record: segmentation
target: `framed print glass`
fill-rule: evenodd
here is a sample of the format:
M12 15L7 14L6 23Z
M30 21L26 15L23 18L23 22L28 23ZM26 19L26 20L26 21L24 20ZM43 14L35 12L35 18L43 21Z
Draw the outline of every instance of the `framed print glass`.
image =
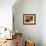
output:
M35 25L36 23L36 14L24 14L23 17L23 24L28 25Z

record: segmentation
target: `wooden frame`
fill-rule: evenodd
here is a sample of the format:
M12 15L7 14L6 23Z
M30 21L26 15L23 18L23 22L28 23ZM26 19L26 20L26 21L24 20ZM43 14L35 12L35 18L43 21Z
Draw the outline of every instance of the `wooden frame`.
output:
M36 23L36 14L23 14L23 24L26 25L35 25Z

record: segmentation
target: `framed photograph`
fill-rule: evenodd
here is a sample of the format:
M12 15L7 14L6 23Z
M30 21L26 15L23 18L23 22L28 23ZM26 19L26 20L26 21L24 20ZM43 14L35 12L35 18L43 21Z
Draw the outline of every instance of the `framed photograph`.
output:
M23 24L28 25L35 25L36 23L36 14L24 14L23 17Z

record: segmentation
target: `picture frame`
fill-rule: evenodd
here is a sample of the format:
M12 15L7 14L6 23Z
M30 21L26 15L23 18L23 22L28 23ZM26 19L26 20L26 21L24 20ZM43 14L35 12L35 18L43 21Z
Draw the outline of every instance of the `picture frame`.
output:
M23 24L26 25L35 25L36 23L36 14L23 14Z

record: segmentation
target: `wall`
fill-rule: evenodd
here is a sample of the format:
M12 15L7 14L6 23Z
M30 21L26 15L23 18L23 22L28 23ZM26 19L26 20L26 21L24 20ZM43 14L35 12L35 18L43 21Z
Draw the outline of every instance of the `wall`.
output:
M9 30L11 30L13 25L12 24L14 22L12 21L12 16L13 14L12 14L12 7L16 1L16 0L0 0L0 27L3 27L3 28L5 27L8 28ZM5 38L5 36L7 36L10 35L10 32L7 30L7 32L3 31L4 29L2 30L1 28L0 31L1 34L0 35L1 37L0 38ZM9 37L6 37L9 38ZM3 32L2 31L3 31ZM1 32L2 32L2 33Z
M41 12L40 14L41 10L41 1L39 0L23 0L23 2L21 2L21 3L18 7L14 9L14 15L15 23L14 21L15 26L15 30L18 30L18 32L22 32L23 34L24 39L27 39L25 38L29 39L34 40L36 44L36 46L41 46L41 31L40 18ZM36 25L24 25L23 22L23 14L27 14L25 13L30 14L36 14ZM16 6L15 4L14 6Z
M40 16L41 20L40 23L41 21L41 36L42 46L46 46L46 0L42 0L41 3L41 18Z
M0 27L8 27L6 28L12 29L12 7L16 1L17 0L0 0Z
M41 40L42 40L42 46L46 46L46 36L45 35L46 35L46 28L45 27L46 27L46 0L41 0L41 16L39 11L40 8L39 7L40 7L40 0L31 0L29 1L28 0L26 1L26 0L24 1L24 3L21 3L20 7L18 6L18 8L14 9L14 12L15 12L15 27L18 31L23 32L25 38L25 36L27 36L26 33L28 34L29 38L34 39L37 43L37 45L41 42L38 43L38 38L40 42L40 34L39 33L40 33L40 31L41 31ZM3 26L4 27L12 28L12 16L11 15L12 15L12 6L13 6L13 4L16 2L16 0L0 0L0 26ZM23 25L23 16L22 15L23 15L23 13L36 13L37 14L37 24L36 25ZM34 4L33 3L37 3L37 6ZM41 24L41 28L40 28L40 24ZM16 6L14 7L15 8ZM36 6L36 9L35 6ZM41 23L39 24L39 23ZM37 34L39 34L37 35ZM33 8L34 7L34 8ZM32 8L33 8L33 9ZM21 9L21 10L20 10ZM44 18L44 19L43 19ZM19 22L19 23L18 22ZM40 30L41 29L41 30ZM30 35L30 36L29 36ZM31 36L31 37L30 36Z

